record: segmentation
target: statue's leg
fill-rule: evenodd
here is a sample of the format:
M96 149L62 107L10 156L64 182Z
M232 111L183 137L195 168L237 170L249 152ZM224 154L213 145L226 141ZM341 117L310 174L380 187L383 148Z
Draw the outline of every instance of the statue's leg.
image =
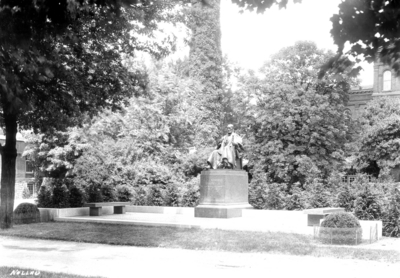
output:
M242 160L242 158L236 158L236 167L233 168L237 169L243 169Z
M210 156L207 162L210 165L211 169L217 169L220 163L220 155L217 150L214 150Z

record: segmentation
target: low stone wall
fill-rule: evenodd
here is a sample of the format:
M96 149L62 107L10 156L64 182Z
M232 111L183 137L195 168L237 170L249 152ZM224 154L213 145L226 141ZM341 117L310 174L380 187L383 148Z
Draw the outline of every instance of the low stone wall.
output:
M141 213L151 213L170 214L189 215L194 216L194 208L192 207L169 207L149 206L127 206L126 208L126 212Z
M242 218L252 219L256 218L260 221L266 221L271 223L275 223L277 225L281 225L297 227L307 226L307 215L302 212L304 211L298 211L276 210L269 210L247 209L242 210Z
M63 208L59 209L55 208L39 208L41 220L41 222L45 222L54 221L55 218L62 217L83 216L89 216L89 207L83 207L79 208ZM103 215L108 215L113 214L113 207L103 207L102 212Z
M194 216L194 207L169 207L147 206L126 206L126 212L141 213L150 213L169 214L173 215L174 214ZM80 208L64 208L60 209L54 208L39 208L41 216L41 222L46 222L53 221L54 218L61 217L84 216L89 216L89 207L84 207ZM102 215L109 215L113 214L113 207L102 207Z
M377 238L380 239L382 238L382 221L368 220L359 220L362 230L362 237L363 239L367 239L374 238L374 233L377 233Z
M307 215L302 211L269 210L268 210L243 209L242 213L242 217L250 223L255 221L275 226L278 230L283 227L287 230L295 232L301 229L307 229ZM194 207L169 207L147 206L126 206L126 212L137 213L153 213L173 215L184 215L194 217ZM39 208L41 220L41 222L45 222L52 221L56 218L61 217L84 216L89 216L89 209L87 206L82 208L65 208L61 209L49 208ZM369 221L361 220L360 222L363 232L363 239L369 239L373 233L377 233L378 239L382 239L382 221ZM102 215L109 215L113 214L113 207L102 207Z

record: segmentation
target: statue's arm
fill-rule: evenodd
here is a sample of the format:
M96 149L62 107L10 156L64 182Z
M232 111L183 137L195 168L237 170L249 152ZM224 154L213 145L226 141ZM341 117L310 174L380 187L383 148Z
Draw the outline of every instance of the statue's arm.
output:
M216 149L220 149L220 148L223 143L225 137L222 137L217 144L217 145Z
M237 150L238 149L239 151L243 151L244 150L242 142L242 138L239 135L235 134L233 140L233 144Z

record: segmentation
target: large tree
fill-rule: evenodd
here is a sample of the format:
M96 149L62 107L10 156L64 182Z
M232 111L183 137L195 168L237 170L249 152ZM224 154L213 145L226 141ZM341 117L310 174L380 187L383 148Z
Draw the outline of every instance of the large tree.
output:
M138 28L133 23L142 22L142 32L147 33L156 27L156 21L171 17L166 11L174 5L169 1L156 2L146 1L73 1L65 0L53 1L33 1L27 0L11 1L1 0L0 5L0 103L1 107L0 124L5 131L6 138L5 143L0 149L2 158L0 210L0 228L11 228L12 223L15 187L16 139L17 131L31 129L45 133L62 130L69 126L80 125L83 116L93 116L102 108L118 109L125 99L139 90L143 79L141 73L128 71L122 63L121 54L133 54L135 50L154 49L151 45L140 45L137 41Z
M322 81L317 78L320 66L326 62L334 53L318 50L314 42L298 42L293 46L284 48L272 57L261 69L261 78L251 75L243 89L252 92L256 104L253 111L253 122L250 122L254 135L252 158L256 171L268 174L269 178L276 182L286 182L290 184L297 182L304 184L307 178L318 177L326 177L343 159L345 143L349 141L350 125L350 115L346 111L346 93L349 88L348 80L343 77L339 79L337 75L326 75Z

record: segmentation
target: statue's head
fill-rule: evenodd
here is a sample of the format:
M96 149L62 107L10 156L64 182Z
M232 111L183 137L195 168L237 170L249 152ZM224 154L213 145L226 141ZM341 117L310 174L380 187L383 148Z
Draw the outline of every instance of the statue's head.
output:
M228 134L231 134L234 130L234 126L232 124L228 124L227 127Z

